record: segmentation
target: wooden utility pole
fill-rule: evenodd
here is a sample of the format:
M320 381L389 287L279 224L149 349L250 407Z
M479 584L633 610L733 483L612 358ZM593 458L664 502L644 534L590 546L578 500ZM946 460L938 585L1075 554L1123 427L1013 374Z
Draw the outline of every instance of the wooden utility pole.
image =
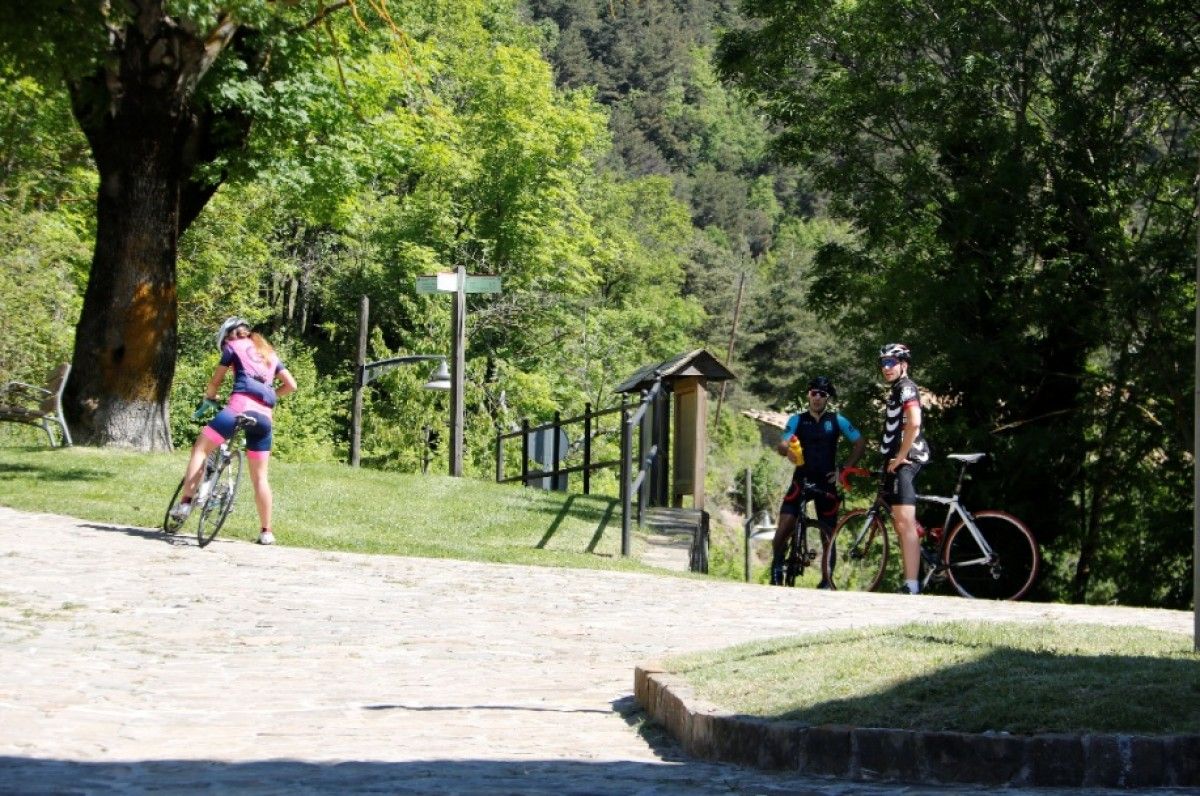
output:
M731 366L731 362L734 350L736 333L740 315L740 309L742 304L746 274L745 269L740 273L737 296L735 302L732 324L726 359L724 364L727 368ZM728 381L722 381L714 419L714 426L718 423Z
M456 268L456 287L453 304L452 317L451 418L451 438L449 454L449 475L457 477L462 476L463 462L463 445L465 420L464 405L465 343L466 291L466 268L461 265Z
M359 339L353 389L352 418L350 457L350 465L357 468L360 463L361 428L362 420L364 380L363 376L366 359L366 354L368 335L369 298L363 295L360 302L359 323Z
M1200 156L1198 156L1197 172L1194 184L1196 203L1193 222L1196 228L1196 315L1195 320L1194 407L1193 446L1194 510L1193 515L1193 599L1194 621L1194 650L1200 653Z

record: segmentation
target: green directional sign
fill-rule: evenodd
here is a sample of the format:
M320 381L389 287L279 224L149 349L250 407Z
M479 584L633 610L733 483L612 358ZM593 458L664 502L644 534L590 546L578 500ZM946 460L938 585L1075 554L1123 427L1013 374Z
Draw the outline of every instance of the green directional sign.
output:
M501 277L498 275L467 275L465 281L464 289L466 293L501 293Z
M457 292L457 275L453 273L437 273L439 274L417 276L415 280L416 292L420 294L430 294L442 292ZM464 283L464 293L501 293L501 277L497 275L466 275Z

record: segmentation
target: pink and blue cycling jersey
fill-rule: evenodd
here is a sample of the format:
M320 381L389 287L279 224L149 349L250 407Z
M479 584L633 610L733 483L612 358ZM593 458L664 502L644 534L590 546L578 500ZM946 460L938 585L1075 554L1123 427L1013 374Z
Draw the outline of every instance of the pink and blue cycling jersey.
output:
M264 359L250 338L241 338L225 343L219 365L233 367L235 376L232 394L226 407L235 414L250 410L260 412L270 417L277 399L273 384L277 374L286 368L277 356L271 355Z
M249 337L228 342L223 346L220 366L234 368L235 378L232 394L225 407L201 431L214 445L222 444L235 433L238 415L243 413L253 417L256 423L246 429L246 452L250 459L264 459L269 455L273 442L272 409L277 399L273 385L276 375L286 369L274 354L264 358L258 351Z

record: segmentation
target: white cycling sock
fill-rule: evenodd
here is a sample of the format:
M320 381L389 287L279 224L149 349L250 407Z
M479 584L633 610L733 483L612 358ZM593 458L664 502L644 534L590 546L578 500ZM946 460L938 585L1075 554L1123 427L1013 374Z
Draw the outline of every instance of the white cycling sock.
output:
M919 581L915 579L907 580L906 579L905 584L910 592L914 594L919 593L920 590L919 585Z

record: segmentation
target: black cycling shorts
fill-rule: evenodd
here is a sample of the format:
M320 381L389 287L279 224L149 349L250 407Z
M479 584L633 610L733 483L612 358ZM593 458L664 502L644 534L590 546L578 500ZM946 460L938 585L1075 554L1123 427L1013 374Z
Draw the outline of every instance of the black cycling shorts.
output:
M915 479L922 468L922 464L912 463L899 466L894 473L887 474L884 484L884 500L889 506L904 505L916 505L916 498Z
M819 489L827 489L830 494L811 497L816 509L818 521L831 529L836 522L837 516L841 503L834 487L830 486L825 479L812 481ZM796 478L792 483L782 502L779 512L781 516L785 514L799 515L804 501L803 478Z

